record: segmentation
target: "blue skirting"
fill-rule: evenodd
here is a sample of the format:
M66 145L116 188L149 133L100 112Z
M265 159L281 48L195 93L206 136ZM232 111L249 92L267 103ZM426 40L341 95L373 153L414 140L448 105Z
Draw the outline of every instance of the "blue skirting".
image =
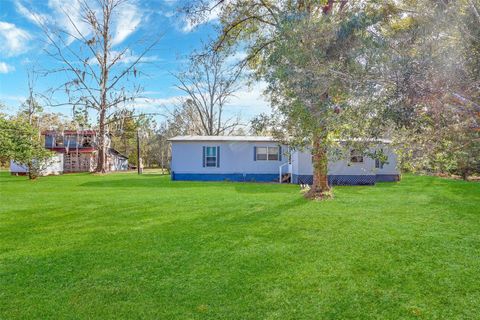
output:
M395 182L400 181L400 175L398 174L377 174L376 177L376 182Z
M171 172L171 179L177 181L226 181L249 182L278 182L279 176L278 174L239 174L235 173L229 174L204 174L182 173L177 173Z
M330 185L374 185L376 181L376 175L328 175L328 180ZM292 175L292 182L299 184L313 184L313 175Z
M278 174L241 174L236 173L228 174L205 174L183 173L177 173L171 172L171 180L182 181L225 181L248 182L278 182ZM377 182L388 182L399 181L400 176L398 175L328 175L329 185L373 185ZM313 175L292 175L292 182L296 184L313 184Z

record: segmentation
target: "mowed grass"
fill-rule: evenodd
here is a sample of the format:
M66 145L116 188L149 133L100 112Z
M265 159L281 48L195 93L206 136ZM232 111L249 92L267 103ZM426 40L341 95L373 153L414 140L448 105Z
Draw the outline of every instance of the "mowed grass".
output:
M480 315L480 184L429 177L407 176L399 183L385 183L369 186L335 188L335 200L322 202L304 201L298 186L290 185L231 183L171 182L168 176L155 175L117 174L102 176L83 174L41 178L33 182L3 173L0 177L0 319L478 319Z

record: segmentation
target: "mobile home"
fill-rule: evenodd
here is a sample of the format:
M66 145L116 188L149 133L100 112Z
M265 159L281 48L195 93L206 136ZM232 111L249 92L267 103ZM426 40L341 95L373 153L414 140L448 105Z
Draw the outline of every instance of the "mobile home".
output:
M258 136L178 136L171 139L172 149L171 176L173 180L225 181L286 182L308 184L313 183L313 169L311 152L307 150L290 150L288 146L279 142L272 137ZM329 161L328 170L328 177L331 184L336 185L371 185L379 182L399 180L399 172L397 168L397 155L390 149L388 140L376 140L371 148L381 150L388 157L387 162L383 163L352 150L346 159Z

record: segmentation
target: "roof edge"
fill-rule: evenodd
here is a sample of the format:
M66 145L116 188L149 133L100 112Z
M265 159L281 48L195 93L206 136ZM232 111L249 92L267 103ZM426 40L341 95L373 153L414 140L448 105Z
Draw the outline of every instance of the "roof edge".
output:
M176 136L167 140L172 142L193 141L199 141L197 142L206 141L226 141L239 142L243 141L247 142L252 141L258 141L275 142L279 140L269 136Z

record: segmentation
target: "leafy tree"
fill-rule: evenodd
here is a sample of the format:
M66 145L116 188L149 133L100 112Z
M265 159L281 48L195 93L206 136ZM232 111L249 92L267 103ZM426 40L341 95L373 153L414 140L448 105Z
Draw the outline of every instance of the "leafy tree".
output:
M395 128L393 132L402 160L403 166L410 170L432 173L456 173L467 179L468 175L479 171L479 151L480 103L478 89L480 85L479 77L480 63L480 33L478 27L480 18L477 14L478 1L453 2L421 1L408 3L408 10L399 10L405 13L396 16L384 31L390 47L385 53L386 60L382 63L383 69L383 92L385 116L391 119Z
M27 166L29 169L29 179L36 179L41 173L44 168L48 165L51 160L52 153L45 149L39 136L37 129L24 120L16 119L12 120L2 116L0 119L0 158L7 159L11 159L20 164Z
M250 133L254 135L280 136L286 135L284 128L284 119L275 114L270 115L265 113L261 113L250 120Z
M136 114L134 110L125 109L121 109L114 114L108 124L109 131L111 136L112 147L119 151L128 157L130 163L138 165L137 146L137 134L141 135L140 144L140 148L142 151L142 157L147 156L149 152L148 143L148 137L153 134L155 124L150 114Z
M325 1L244 1L216 1L213 7L220 9L222 26L220 35L213 50L239 45L248 51L246 62L255 72L255 76L265 79L269 84L268 90L273 106L285 117L288 136L283 137L294 147L312 146L314 173L313 185L307 196L315 199L331 196L327 175L328 153L334 146L338 148L345 145L337 143L338 139L348 140L353 137L371 137L383 131L378 127L383 123L377 116L376 109L379 105L371 101L377 84L369 79L376 71L370 62L377 58L377 49L382 47L382 39L377 36L382 26L388 19L392 6L383 2ZM212 9L208 0L189 11L200 14Z

